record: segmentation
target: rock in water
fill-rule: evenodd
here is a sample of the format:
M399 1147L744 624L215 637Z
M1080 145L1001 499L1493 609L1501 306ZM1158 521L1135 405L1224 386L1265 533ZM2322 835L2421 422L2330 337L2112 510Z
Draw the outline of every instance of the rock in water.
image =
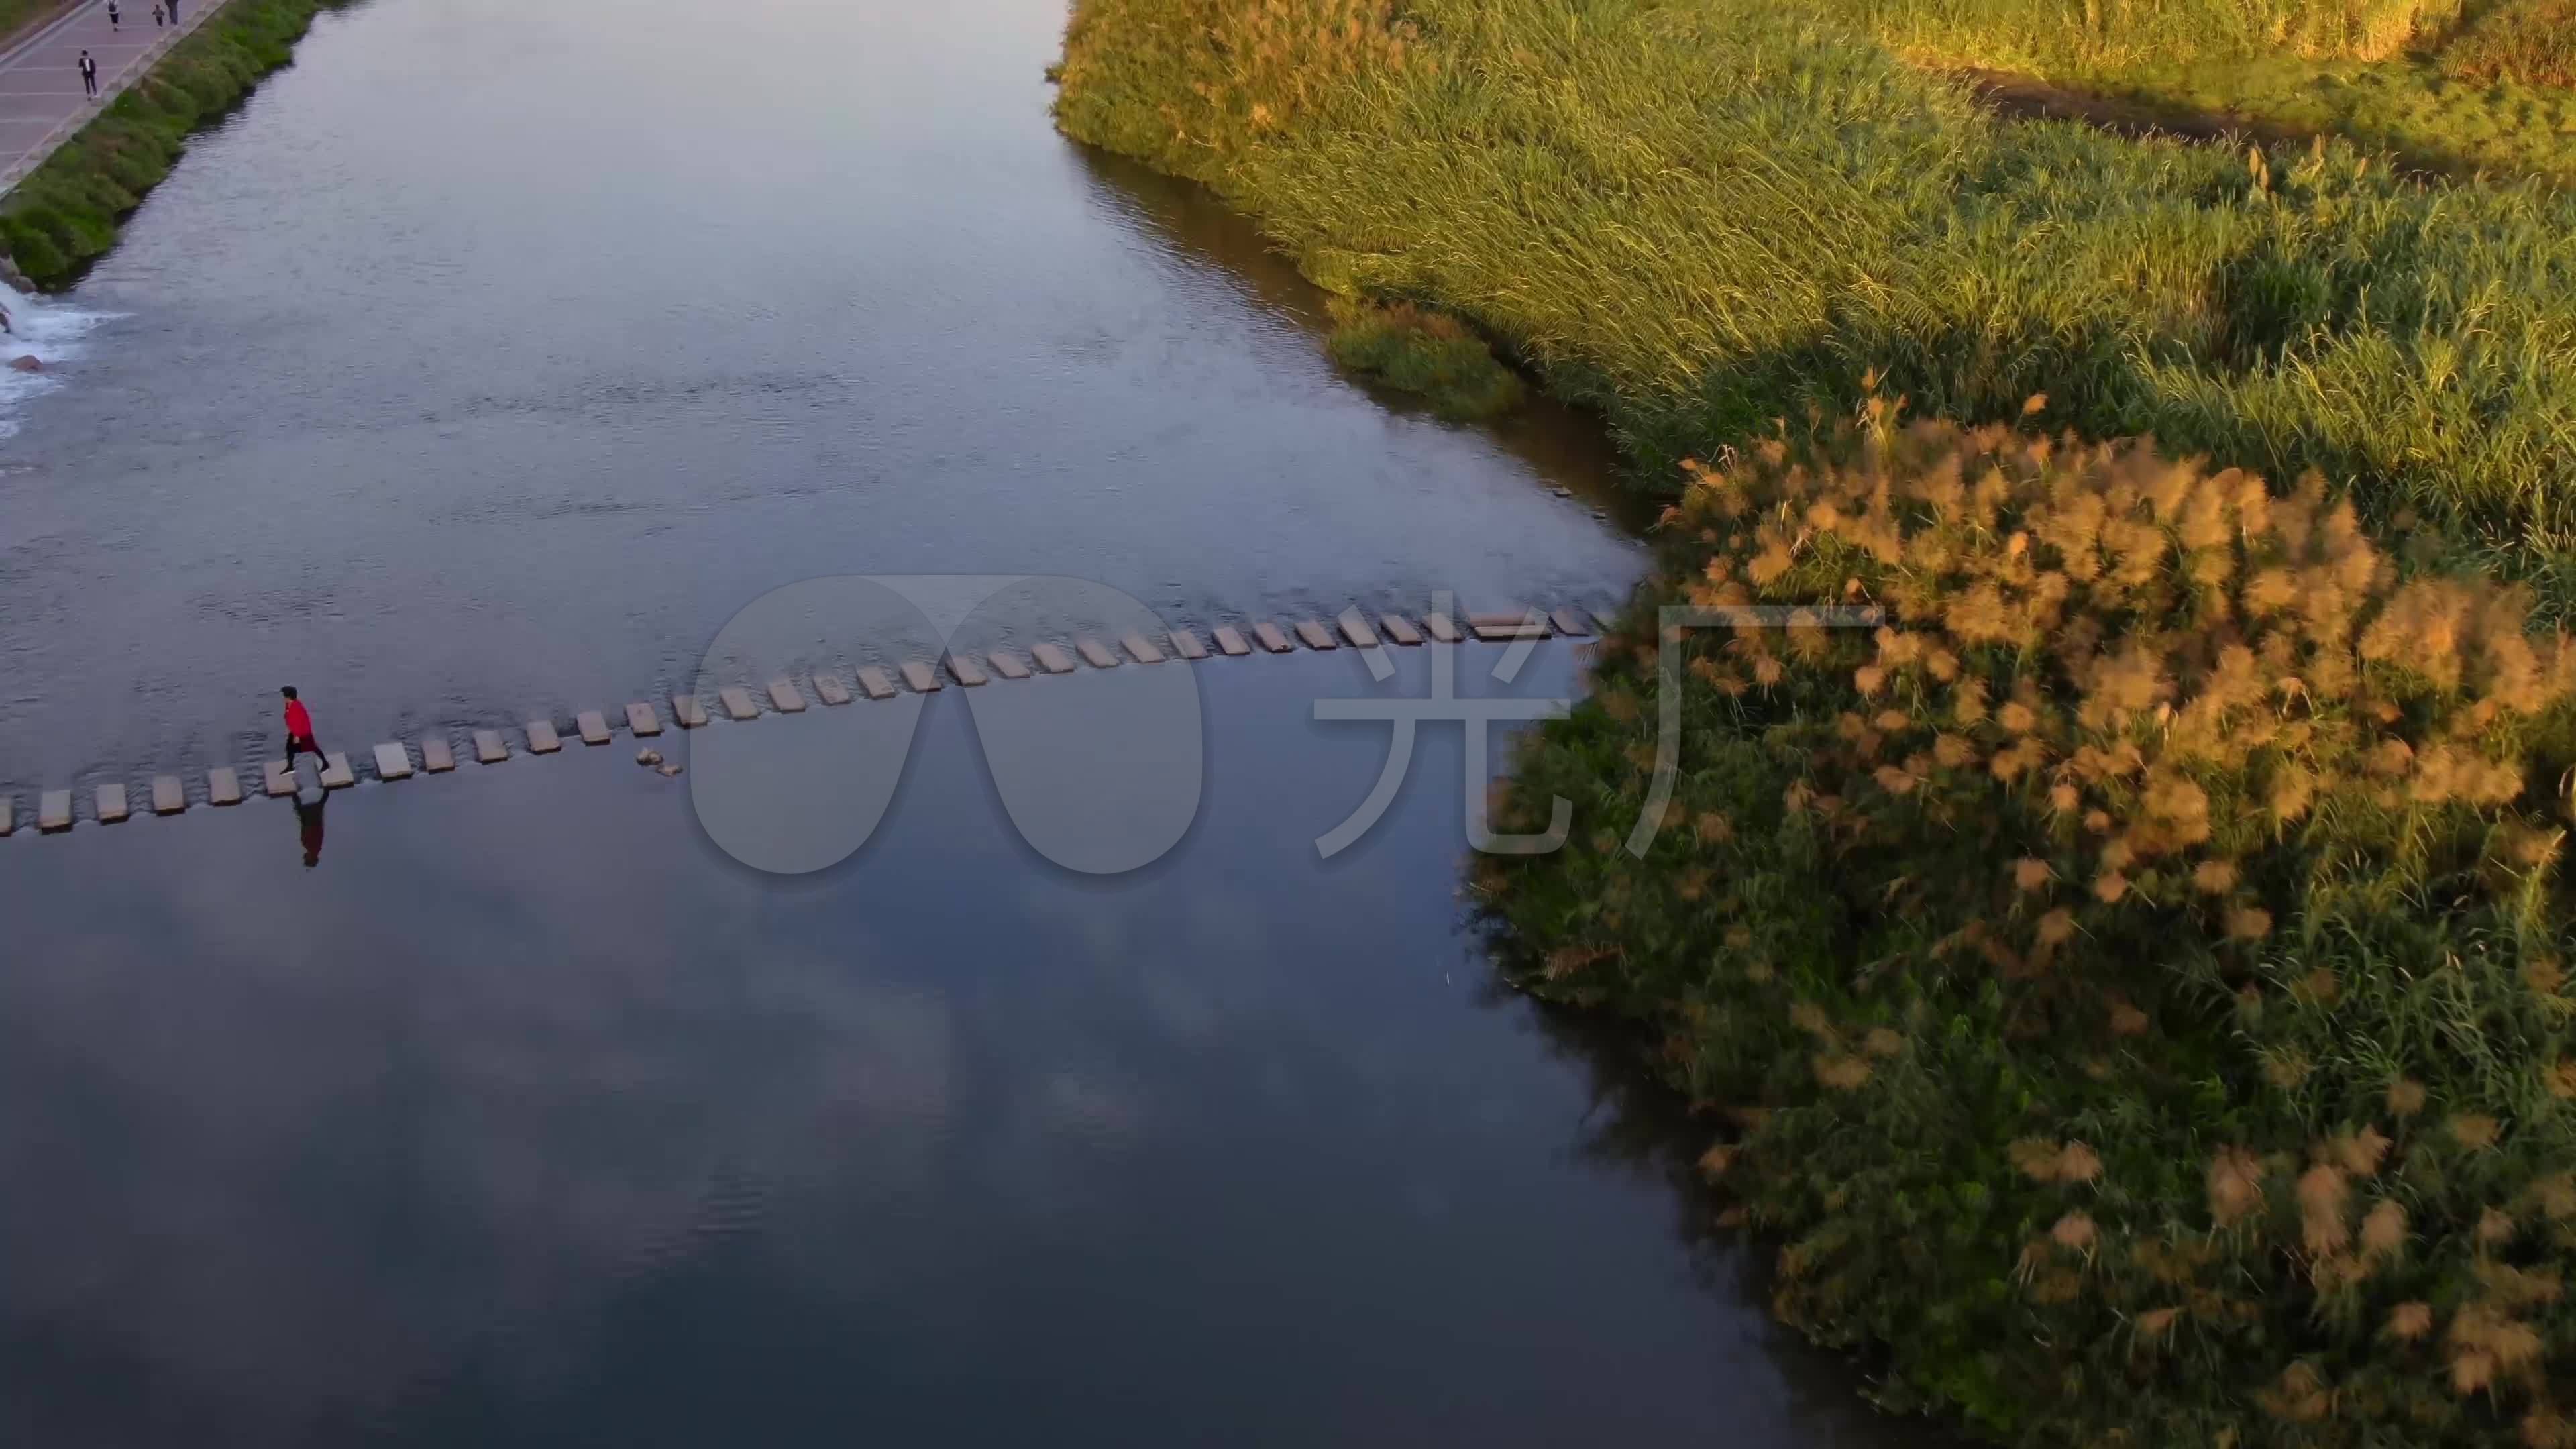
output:
M647 748L638 751L635 758L638 765L648 767L661 765L663 758L657 751Z
M43 362L32 354L23 354L11 359L8 365L11 369L23 372L38 372L43 370Z
M666 764L659 765L659 772L666 777L676 777L682 773L683 767L676 764Z

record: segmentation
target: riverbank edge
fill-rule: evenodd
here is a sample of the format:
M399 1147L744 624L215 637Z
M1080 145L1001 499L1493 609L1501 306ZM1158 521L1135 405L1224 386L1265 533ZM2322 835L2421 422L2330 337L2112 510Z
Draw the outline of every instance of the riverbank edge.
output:
M229 114L265 77L292 61L294 47L320 12L348 7L356 0L231 0L193 33L176 44L94 119L67 138L0 200L0 251L14 270L37 290L59 291L73 284L120 240L122 223L178 164L189 136Z

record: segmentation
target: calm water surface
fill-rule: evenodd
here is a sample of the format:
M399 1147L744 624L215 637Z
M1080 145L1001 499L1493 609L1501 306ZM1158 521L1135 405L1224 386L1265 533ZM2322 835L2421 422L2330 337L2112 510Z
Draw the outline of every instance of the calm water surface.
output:
M1500 992L1457 900L1465 766L1456 729L1431 729L1397 809L1360 847L1323 862L1311 844L1368 793L1386 729L1313 722L1313 698L1375 690L1348 654L1205 666L1205 793L1189 835L1148 870L1096 879L1052 867L1014 832L956 690L933 700L889 818L852 861L797 881L752 873L712 846L682 789L605 750L340 794L318 839L275 803L0 842L0 1445L99 1446L1209 1443L1883 1445L1901 1434L1857 1408L1848 1370L1785 1345L1761 1309L1754 1250L1708 1238L1686 1165L1702 1143L1609 1052ZM0 411L0 791L124 779L272 753L274 685L302 683L335 745L622 702L686 677L724 621L767 590L821 573L1034 571L1095 577L1190 621L1461 592L1469 603L1614 598L1641 565L1631 536L1592 514L1610 465L1595 431L1544 409L1491 431L1447 427L1354 388L1321 360L1315 296L1211 199L1062 143L1043 115L1061 11L1051 0L559 4L378 0L334 17L148 201L119 250L48 316L62 364ZM1119 675L1008 685L1089 774L1079 703ZM741 727L809 753L849 710ZM1511 691L1569 694L1575 661L1550 645ZM1386 691L1423 691L1419 653Z

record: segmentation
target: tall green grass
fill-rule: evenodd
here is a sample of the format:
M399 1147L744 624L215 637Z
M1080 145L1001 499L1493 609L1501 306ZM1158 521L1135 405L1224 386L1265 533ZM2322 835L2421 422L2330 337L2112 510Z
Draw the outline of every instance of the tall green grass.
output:
M29 279L44 287L64 286L115 243L120 222L175 165L190 132L224 113L270 71L285 64L316 12L351 3L347 0L235 0L173 48L153 69L0 200L0 245Z
M2393 55L2418 38L2438 34L2459 18L2460 0L2112 0L1833 0L1832 11L1891 43L1981 64L2038 70L2067 65L2105 67L2259 57L2285 53L2313 59L2379 60Z
M2452 73L2476 80L2508 79L2536 85L2576 88L2576 0L2502 0L2475 20L2445 51L2445 61Z
M2317 467L2383 521L2405 512L2440 524L2456 547L2550 582L2576 542L2576 200L2527 184L2425 188L2340 145L2274 154L2113 137L2072 125L2007 123L1840 25L1748 0L1412 0L1398 20L1381 0L1083 0L1068 31L1057 116L1066 132L1221 187L1315 274L1454 310L1537 366L1559 394L1599 407L1650 480L1681 456L1709 456L1786 418L1848 411L1873 368L1918 412L1970 421L2012 416L2032 393L2046 394L2045 421L2098 437L2140 435L2282 477Z

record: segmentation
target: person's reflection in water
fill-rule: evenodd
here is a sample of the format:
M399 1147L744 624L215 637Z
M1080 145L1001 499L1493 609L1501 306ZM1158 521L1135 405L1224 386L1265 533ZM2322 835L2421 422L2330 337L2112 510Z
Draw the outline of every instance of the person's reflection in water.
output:
M294 806L300 829L300 841L306 869L317 868L324 842L325 828L324 815L329 793L321 785L320 774L309 757L298 757L296 767L297 789L294 798Z

